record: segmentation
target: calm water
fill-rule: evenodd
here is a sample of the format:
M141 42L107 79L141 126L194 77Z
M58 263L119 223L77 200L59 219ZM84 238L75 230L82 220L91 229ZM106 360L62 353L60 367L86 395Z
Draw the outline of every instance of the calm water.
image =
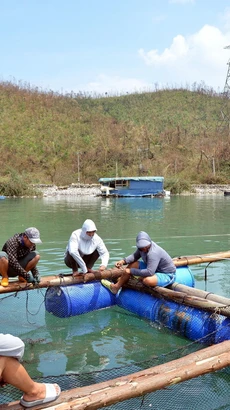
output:
M126 198L108 199L96 197L27 199L8 199L0 201L1 211L1 220L0 243L3 244L7 238L17 232L23 232L28 226L35 226L40 230L43 243L38 246L41 256L39 267L41 275L57 274L71 272L64 266L63 257L66 244L72 231L82 226L85 219L93 219L97 226L99 235L103 238L110 252L110 267L114 266L114 262L131 253L135 248L135 237L140 230L146 230L153 240L166 249L171 256L195 255L230 250L229 217L230 198L222 196L186 196L187 197L155 198ZM46 290L37 290L33 292L21 292L15 297L3 298L1 311L6 310L7 314L1 316L2 331L20 335L26 343L26 365L32 376L60 375L69 372L89 372L94 370L109 369L133 363L137 361L148 360L155 355L169 352L178 347L187 345L189 341L145 321L116 307L76 317L61 319L54 317L45 311L43 301ZM208 283L204 282L204 265L191 267L196 279L196 287L214 292L230 298L229 261L222 261L211 264L208 268Z
M98 229L98 233L104 240L110 252L110 267L114 266L114 262L135 250L135 236L141 230L147 231L154 241L166 249L171 256L194 255L223 251L230 249L229 215L230 197L217 196L202 196L161 198L114 198L108 199L97 197L25 199L8 199L0 201L1 211L1 221L0 244L16 232L22 232L27 226L36 226L40 230L43 244L38 246L41 256L39 267L40 272L45 275L70 272L63 262L63 257L66 244L72 231L82 226L85 219L89 218L94 220ZM215 292L230 297L230 290L227 285L229 261L212 264L208 269L209 281L208 286L210 291L214 286ZM197 281L196 286L203 289L202 276L203 268L193 268Z

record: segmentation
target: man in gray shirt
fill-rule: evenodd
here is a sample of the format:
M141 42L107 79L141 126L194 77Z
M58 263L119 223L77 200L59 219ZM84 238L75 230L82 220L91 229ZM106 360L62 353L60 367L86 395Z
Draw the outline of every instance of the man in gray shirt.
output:
M122 274L115 285L114 284L106 280L101 281L103 285L110 289L112 293L116 294L123 285L128 282L130 275L138 277L145 285L153 287L158 286L164 287L172 284L175 280L176 267L174 264L172 259L166 251L154 242L151 239L147 233L141 230L136 237L136 244L137 248L134 253L115 263L116 268L122 269ZM129 265L125 268L122 268L123 265ZM138 260L142 258L142 262Z

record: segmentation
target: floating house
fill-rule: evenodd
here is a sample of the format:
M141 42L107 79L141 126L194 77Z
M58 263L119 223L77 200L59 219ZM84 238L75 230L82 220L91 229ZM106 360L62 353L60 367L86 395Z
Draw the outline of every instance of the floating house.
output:
M102 196L125 197L146 197L163 196L165 195L164 186L164 178L157 176L152 176L150 177L127 177L105 178L100 178L99 182L101 185L101 192Z

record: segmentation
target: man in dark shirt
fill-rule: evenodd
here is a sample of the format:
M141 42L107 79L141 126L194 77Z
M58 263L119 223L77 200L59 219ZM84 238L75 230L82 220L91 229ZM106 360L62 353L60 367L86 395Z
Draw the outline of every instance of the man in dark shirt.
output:
M24 233L16 234L12 237L6 241L0 253L0 275L2 276L1 285L5 287L9 285L9 277L19 277L19 281L24 282L35 283L39 283L40 279L38 270L36 266L41 256L36 251L36 244L42 243L38 229L34 227L31 227L26 229Z

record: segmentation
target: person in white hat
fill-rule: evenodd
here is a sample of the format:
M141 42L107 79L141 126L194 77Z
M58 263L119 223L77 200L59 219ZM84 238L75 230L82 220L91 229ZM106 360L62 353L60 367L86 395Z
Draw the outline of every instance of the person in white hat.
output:
M105 270L108 264L109 260L109 253L103 241L96 232L97 230L95 223L91 219L86 219L81 228L74 231L71 235L69 241L67 245L65 254L64 261L67 266L72 269L73 277L78 276L92 271L93 266L100 256L101 262L99 269L101 271ZM82 272L77 272L79 268Z
M128 282L131 274L141 280L145 285L153 287L158 286L164 287L172 284L175 280L175 276L176 268L170 255L161 247L151 240L150 236L145 231L140 231L136 238L136 244L137 248L134 253L115 263L116 268L122 269L122 275L115 284L105 279L100 282L114 294L116 294L124 284ZM123 265L129 265L125 268L122 268ZM142 262L138 260L142 258Z
M20 361L23 356L25 347L24 343L21 339L10 334L4 334L0 333L0 387L4 387L6 384L10 384L23 392L23 395L20 400L20 404L25 408L29 408L51 402L57 399L61 392L60 386L58 384L44 383L40 383L33 381Z
M34 227L29 227L22 233L18 233L16 234L5 242L0 253L0 274L2 277L1 286L7 287L9 283L9 277L19 277L19 281L24 282L34 283L35 284L40 282L40 276L38 270L36 266L40 259L40 256L36 250L36 244L42 243L40 237L40 233L38 229Z

